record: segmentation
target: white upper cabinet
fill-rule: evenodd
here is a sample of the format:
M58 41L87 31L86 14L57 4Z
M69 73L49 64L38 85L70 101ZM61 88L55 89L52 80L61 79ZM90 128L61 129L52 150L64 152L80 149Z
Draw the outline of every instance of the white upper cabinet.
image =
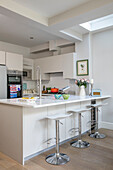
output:
M23 71L23 55L21 55L19 54L6 52L6 65L8 70L14 70Z
M0 51L0 64L5 65L6 64L5 61L5 51Z
M23 61L23 68L24 72L26 70L31 70L32 74L31 80L34 80L34 59L32 59L24 58ZM25 79L28 80L30 79L26 79L24 76L24 81Z
M70 54L65 54L54 56L44 58L40 59L36 59L35 62L35 80L36 78L36 67L39 65L41 69L43 80L49 80L49 73L54 73L63 72L63 78L74 79L75 79L76 75L76 53L68 53Z
M32 68L34 64L33 59L25 58L23 60L23 69L31 69Z
M44 64L43 60L42 62L41 59L35 59L34 62L34 80L35 80L39 79L39 75L37 70L37 66L40 66L41 72L41 76L42 80L50 80L50 78L49 74L45 74L44 72L45 68L44 68L46 64L46 60Z

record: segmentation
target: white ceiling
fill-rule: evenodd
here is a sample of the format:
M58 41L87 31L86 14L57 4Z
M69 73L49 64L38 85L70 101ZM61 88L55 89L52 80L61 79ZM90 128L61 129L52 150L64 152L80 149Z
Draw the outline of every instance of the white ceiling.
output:
M32 47L49 41L50 40L54 40L59 38L59 37L52 34L48 33L33 26L29 26L26 24L22 23L17 20L11 18L3 15L0 15L0 41L8 42L9 43L15 44L27 47ZM34 39L30 39L30 37L34 37Z
M55 40L61 38L74 42L78 40L82 40L82 34L84 34L88 32L88 31L80 27L79 26L80 23L86 22L90 20L95 19L99 17L113 13L113 0L57 0L3 0L1 1L0 2L0 41L2 41L23 46L27 47L31 47L48 42L50 40ZM69 29L67 28L71 28L71 32L73 32L74 36L70 36L63 33L62 34L61 30ZM34 37L34 39L30 41L30 37Z
M18 3L19 4L32 10L38 13L43 16L48 17L52 17L60 13L64 13L63 12L68 10L74 7L76 7L89 1L93 1L91 0L13 0L13 1Z

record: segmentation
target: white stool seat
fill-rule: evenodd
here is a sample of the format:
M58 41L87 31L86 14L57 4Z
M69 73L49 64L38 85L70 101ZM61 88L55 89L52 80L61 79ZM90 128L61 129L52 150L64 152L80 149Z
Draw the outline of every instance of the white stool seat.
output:
M48 119L57 120L64 119L72 115L72 113L70 114L56 114L45 117Z
M107 105L107 103L103 104L95 104L87 105L87 107L96 107L94 108L105 106L103 105Z
M89 110L91 110L91 108L87 109L86 108L82 108L80 109L79 109L68 111L68 113L81 113L85 112Z

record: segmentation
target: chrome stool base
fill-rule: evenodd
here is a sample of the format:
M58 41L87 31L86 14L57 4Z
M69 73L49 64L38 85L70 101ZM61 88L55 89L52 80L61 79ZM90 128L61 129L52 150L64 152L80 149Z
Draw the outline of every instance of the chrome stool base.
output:
M91 144L85 141L79 140L78 140L76 141L71 142L71 146L77 148L88 148L90 145Z
M96 132L93 134L88 135L92 138L101 139L102 139L106 137L106 135L102 134L98 133L100 132Z
M55 153L48 155L45 160L46 160L47 163L54 165L61 165L65 164L70 161L70 159L66 154L60 153L58 155Z

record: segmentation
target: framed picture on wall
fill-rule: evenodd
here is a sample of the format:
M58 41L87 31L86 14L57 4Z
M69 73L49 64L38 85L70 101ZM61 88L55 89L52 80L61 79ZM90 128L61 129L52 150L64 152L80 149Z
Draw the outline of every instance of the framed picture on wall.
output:
M78 60L77 63L77 76L84 76L89 75L89 70L88 59L84 59L86 60Z

